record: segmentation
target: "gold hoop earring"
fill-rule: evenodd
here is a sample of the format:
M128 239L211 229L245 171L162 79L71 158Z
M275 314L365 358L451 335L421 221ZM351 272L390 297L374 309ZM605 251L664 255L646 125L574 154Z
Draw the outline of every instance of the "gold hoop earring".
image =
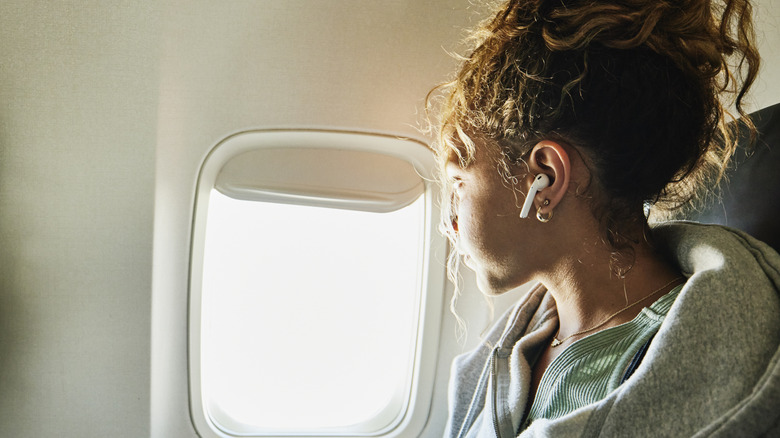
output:
M542 206L541 206L537 208L536 215L537 218L540 222L545 223L549 222L552 218L553 217L553 213L552 209L545 217L541 212L541 208L550 204L550 201L547 199L545 199Z

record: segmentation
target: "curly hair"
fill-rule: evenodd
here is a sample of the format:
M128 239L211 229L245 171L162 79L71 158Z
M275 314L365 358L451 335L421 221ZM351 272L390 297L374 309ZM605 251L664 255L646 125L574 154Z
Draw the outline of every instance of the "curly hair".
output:
M523 162L535 144L546 138L572 145L590 169L590 183L576 194L589 197L593 213L603 228L603 238L613 249L610 265L617 276L623 276L634 264L633 242L628 230L647 229L648 213L659 219L670 217L714 193L736 148L736 126L746 128L754 141L755 129L744 109L744 100L757 75L760 61L752 23L752 6L749 0L510 0L493 7L493 13L469 35L470 54L461 58L461 66L454 79L430 91L425 104L430 115L437 95L444 98L437 108L439 140L434 148L439 162L443 194L441 230L455 243L453 198L443 167L453 153L464 167L473 162L476 146L470 135L499 150L498 171L508 178L509 164ZM452 250L448 262L448 276L456 287L450 306L454 314L459 289L457 252ZM730 123L740 116L742 123Z
M586 191L597 185L592 205L595 216L600 220L608 242L618 248L622 231L640 218L646 227L645 211L673 212L703 194L701 190L719 181L737 144L730 122L740 115L753 132L742 101L757 75L759 62L751 16L750 0L510 0L503 4L468 37L472 49L454 79L430 91L428 105L437 90L446 94L438 113L439 142L435 149L442 168L451 152L457 154L463 167L473 161L475 145L470 135L490 140L507 162L521 162L535 144L544 138L570 143L587 158L592 180ZM444 232L453 230L445 213ZM739 113L735 116L728 111L731 106Z

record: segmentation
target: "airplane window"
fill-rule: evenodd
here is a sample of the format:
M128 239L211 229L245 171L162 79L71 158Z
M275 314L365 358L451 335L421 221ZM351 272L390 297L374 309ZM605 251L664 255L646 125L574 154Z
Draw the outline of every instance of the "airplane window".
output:
M411 362L415 339L413 331L417 305L420 234L424 210L421 200L390 214L234 200L214 191L211 199L206 238L203 292L204 305L203 374L204 393L208 394L214 421L230 432L316 431L364 423L370 420L376 430L388 425L401 411L408 394Z
M423 342L438 342L437 303L441 303L440 283L426 270L432 239L431 189L411 162L366 147L344 148L311 147L305 134L286 147L250 147L245 143L203 167L196 205L191 282L191 380L196 421L210 429L204 436L350 436L390 436L409 421L411 404L426 403L426 386Z

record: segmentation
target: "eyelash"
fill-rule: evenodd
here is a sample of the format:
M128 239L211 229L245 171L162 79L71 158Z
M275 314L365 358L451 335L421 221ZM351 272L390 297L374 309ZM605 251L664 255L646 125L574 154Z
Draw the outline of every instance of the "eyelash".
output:
M458 221L458 200L456 194L453 192L450 198L449 209L448 213L449 224L452 224L452 229L448 228L449 232L453 232Z
M457 218L458 213L459 201L459 197L455 188L450 194L449 207L449 214L451 219Z

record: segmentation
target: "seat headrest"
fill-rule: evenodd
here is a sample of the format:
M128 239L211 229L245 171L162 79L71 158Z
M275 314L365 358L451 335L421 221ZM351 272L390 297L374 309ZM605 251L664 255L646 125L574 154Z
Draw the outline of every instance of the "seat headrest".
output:
M765 242L780 253L780 165L780 103L755 112L750 115L759 133L756 143L752 149L748 147L749 140L743 131L739 146L721 188L721 198L702 210L691 214L688 218L699 222L720 224L740 229Z

